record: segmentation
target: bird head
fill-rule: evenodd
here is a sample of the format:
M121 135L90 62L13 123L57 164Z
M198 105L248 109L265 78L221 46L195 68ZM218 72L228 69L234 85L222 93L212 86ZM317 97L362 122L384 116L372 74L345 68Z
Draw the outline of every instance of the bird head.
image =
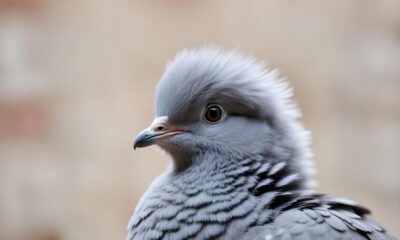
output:
M268 71L264 64L237 51L226 51L216 48L203 48L195 50L185 50L178 54L174 60L169 63L157 87L156 100L156 117L152 124L138 135L134 143L134 148L157 144L172 156L176 169L181 170L186 168L197 161L210 161L204 164L216 164L218 159L239 158L236 156L269 156L277 161L288 161L297 158L307 159L308 155L307 149L307 134L296 120L300 114L296 107L290 102L291 92L286 83L278 78L278 71ZM206 155L212 157L200 157Z

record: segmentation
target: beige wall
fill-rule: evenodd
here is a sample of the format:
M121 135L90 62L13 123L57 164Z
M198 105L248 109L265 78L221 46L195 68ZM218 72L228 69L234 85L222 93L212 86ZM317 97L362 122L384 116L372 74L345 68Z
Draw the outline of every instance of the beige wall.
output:
M133 152L131 144L134 136L153 119L154 89L167 59L171 59L179 49L211 43L229 47L237 47L267 61L273 67L278 67L295 89L295 96L304 114L303 122L313 133L313 143L318 171L319 190L355 200L373 209L374 217L396 235L400 235L400 3L395 0L367 1L356 0L320 1L191 1L177 0L167 1L89 0L81 1L17 0L0 0L0 239L52 240L61 239L125 239L125 227L138 199L149 184L169 164L165 156L155 147Z

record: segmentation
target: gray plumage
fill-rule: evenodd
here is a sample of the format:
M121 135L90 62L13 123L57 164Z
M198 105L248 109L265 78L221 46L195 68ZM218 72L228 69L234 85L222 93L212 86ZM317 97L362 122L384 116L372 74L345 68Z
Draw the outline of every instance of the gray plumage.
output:
M142 132L134 143L136 148L156 144L169 153L173 161L167 171L156 179L141 199L128 225L128 239L200 239L268 239L394 239L383 228L365 217L369 211L353 202L314 193L312 175L313 171L308 134L297 120L300 114L296 107L290 100L291 92L286 83L278 78L277 71L268 71L264 65L252 58L234 51L228 52L213 48L183 51L169 64L157 87L156 108L157 118L150 128ZM219 123L211 124L204 120L204 113L209 105L216 104L224 111Z

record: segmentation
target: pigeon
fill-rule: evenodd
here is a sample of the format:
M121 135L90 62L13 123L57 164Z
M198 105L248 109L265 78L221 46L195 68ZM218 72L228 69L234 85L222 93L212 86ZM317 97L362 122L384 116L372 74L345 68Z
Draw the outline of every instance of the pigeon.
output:
M163 239L179 240L190 239L203 240L212 239L230 240L315 239L395 239L378 224L365 216L370 213L368 209L352 201L315 192L314 170L311 151L309 147L309 134L299 122L300 112L292 99L292 90L276 70L271 70L262 62L237 50L227 50L215 47L204 47L196 49L187 49L182 51L168 64L156 90L155 118L149 127L138 134L133 144L135 149L156 144L170 156L172 164L150 186L140 200L128 225L128 239L156 240Z

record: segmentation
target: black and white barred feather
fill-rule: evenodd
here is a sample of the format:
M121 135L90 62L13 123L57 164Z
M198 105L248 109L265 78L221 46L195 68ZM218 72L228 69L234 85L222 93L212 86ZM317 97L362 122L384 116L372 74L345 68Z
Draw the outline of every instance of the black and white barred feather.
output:
M262 164L260 160L244 159L240 168L234 167L228 164L215 172L199 173L196 168L175 177L172 172L167 173L158 179L144 198L146 202L139 205L135 216L129 224L129 239L222 239L316 239L395 239L388 235L382 227L365 217L370 211L350 201L313 193L307 190L298 190L301 180L297 174L288 174L287 165L281 162L273 165L266 163ZM192 178L192 176L202 176L198 178Z

